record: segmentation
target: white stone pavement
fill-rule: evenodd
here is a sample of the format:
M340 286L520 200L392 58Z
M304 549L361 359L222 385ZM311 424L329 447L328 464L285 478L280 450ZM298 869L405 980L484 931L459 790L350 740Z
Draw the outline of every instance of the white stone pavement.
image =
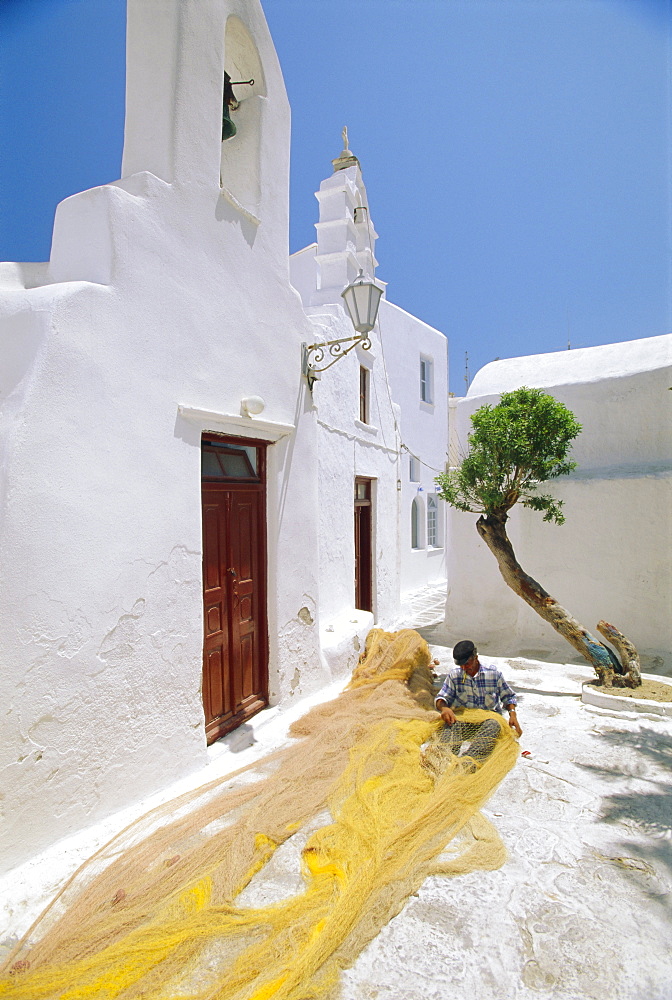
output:
M399 629L408 627L415 628L425 628L443 623L445 616L446 592L446 580L430 584L420 589L403 595L402 600L402 611L399 617L393 622L384 624L386 628Z
M585 705L580 700L581 683L592 675L588 668L520 659L489 659L499 664L520 696L519 717L524 730L520 749L528 751L496 791L484 810L498 828L508 850L508 862L497 872L429 879L343 975L342 1000L547 1000L672 1000L672 719L646 713L618 712ZM118 830L159 801L234 770L285 743L289 723L315 703L336 696L342 681L283 712L268 710L211 749L211 765L165 792L54 847L0 881L0 939L8 944L28 927L35 915L78 864ZM300 888L299 859L303 838L296 836L283 846L246 891L245 903L268 901ZM434 646L440 673L451 661L449 648Z

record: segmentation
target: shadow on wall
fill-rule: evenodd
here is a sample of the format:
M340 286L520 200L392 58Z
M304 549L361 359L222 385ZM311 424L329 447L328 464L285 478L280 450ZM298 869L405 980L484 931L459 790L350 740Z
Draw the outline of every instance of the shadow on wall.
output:
M239 226L242 234L249 247L252 248L255 242L258 230L258 223L250 218L243 212L233 204L223 193L217 200L215 211L215 217L218 222L227 222Z
M282 524L292 468L292 459L296 443L296 432L278 443L278 454L280 454L280 446L282 446L282 459L278 466L282 469L282 478L279 492L278 513L278 525ZM298 428L301 417L314 409L313 399L305 380L302 376L299 381L293 420L294 426ZM300 366L300 356L297 351L297 373Z

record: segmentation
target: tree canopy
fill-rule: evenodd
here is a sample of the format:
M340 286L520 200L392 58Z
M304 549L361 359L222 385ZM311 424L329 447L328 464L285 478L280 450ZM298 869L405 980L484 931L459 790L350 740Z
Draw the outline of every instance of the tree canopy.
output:
M544 513L544 520L563 524L562 501L538 492L539 484L572 471L577 465L567 458L572 443L582 428L567 407L540 389L523 387L503 395L496 405L484 405L471 416L473 430L469 435L469 452L458 467L436 477L442 498L460 511L483 514L487 517L503 517L518 501L524 506Z

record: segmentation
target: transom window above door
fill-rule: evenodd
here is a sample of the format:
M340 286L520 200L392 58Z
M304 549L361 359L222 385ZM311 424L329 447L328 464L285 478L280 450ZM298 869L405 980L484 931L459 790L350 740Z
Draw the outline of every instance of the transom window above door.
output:
M358 477L355 481L355 502L371 502L371 480Z
M202 478L208 480L232 480L254 482L261 482L258 448L252 445L232 444L228 442L218 442L214 440L202 440Z

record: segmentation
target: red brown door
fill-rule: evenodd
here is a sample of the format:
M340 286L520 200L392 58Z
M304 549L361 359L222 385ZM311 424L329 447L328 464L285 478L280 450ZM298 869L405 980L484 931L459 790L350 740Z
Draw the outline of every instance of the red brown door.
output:
M202 491L203 527L204 637L203 695L208 743L215 741L265 706L268 700L266 598L264 445L244 441L208 438L202 444L203 466Z
M355 480L355 505L354 509L355 529L355 607L360 610L373 611L372 562L372 515L371 480L357 476Z

